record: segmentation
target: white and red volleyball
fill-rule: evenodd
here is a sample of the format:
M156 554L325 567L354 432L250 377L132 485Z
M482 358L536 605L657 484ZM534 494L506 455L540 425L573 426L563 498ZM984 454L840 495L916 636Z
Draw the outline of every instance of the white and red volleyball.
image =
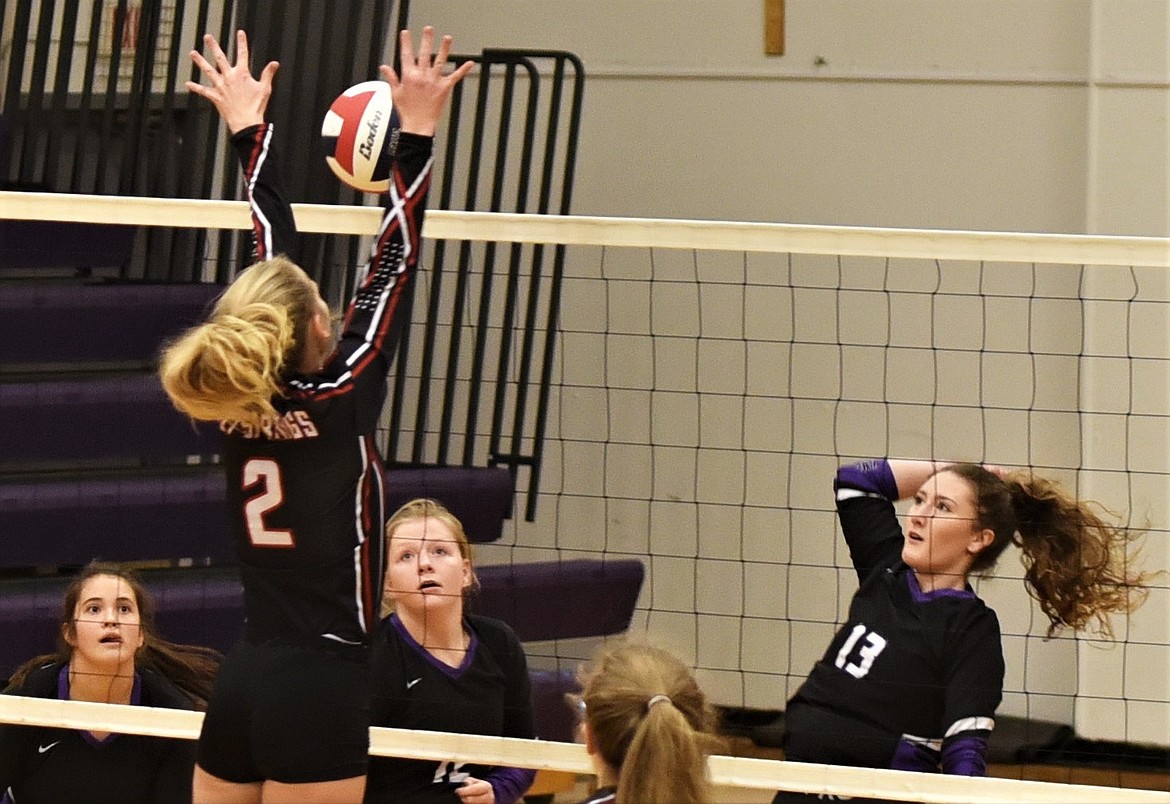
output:
M360 191L375 193L385 192L389 185L391 159L386 147L388 139L399 126L397 114L393 107L389 83L376 80L359 83L347 89L336 98L325 115L321 131L328 166L342 182Z

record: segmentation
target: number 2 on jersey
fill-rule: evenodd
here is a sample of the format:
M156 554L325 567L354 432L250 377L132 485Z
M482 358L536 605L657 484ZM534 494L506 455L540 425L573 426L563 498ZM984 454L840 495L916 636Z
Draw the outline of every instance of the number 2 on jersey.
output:
M244 506L245 522L251 544L257 547L274 547L289 548L295 546L293 531L286 529L272 529L267 527L264 521L265 515L279 507L284 501L284 496L280 467L276 461L264 458L252 458L244 465L242 483L245 490L262 483L257 493L247 499Z

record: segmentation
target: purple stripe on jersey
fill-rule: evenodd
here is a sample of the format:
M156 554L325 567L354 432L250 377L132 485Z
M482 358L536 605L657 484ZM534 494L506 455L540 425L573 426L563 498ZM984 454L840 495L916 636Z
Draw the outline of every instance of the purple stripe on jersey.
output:
M942 753L942 765L944 773L956 775L975 776L986 776L986 760L987 738L980 732L965 732L945 741Z
M470 635L470 641L463 661L458 668L452 667L435 658L426 648L415 640L395 612L391 616L391 623L406 642L410 646L420 653L430 664L452 678L459 678L472 664L478 644L478 637L472 629L466 629Z
M848 488L879 495L889 500L897 500L899 496L896 481L887 460L881 459L842 466L838 468L834 489Z
M930 592L923 592L914 571L906 572L908 586L914 603L921 603L946 597L975 599L978 597L971 588L960 590L948 588L937 589Z
M57 695L59 700L70 700L69 670L71 665L67 663L62 666L58 676ZM142 682L140 674L135 671L129 705L141 705ZM117 732L110 733L104 739L98 740L88 731L82 731L81 735L87 742L94 746L103 746L118 736Z
M488 781L492 788L496 804L512 804L519 801L523 794L532 786L537 771L529 769L504 767L497 767L485 775L485 781Z

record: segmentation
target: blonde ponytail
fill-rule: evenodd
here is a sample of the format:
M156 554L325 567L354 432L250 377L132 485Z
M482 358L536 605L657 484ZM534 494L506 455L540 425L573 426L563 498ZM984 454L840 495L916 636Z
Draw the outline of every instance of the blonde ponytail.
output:
M208 319L184 333L164 348L158 372L163 386L177 410L196 420L221 422L230 428L241 425L254 429L265 429L279 417L272 400L283 393L283 376L286 368L299 366L318 293L306 274L287 258L277 257L254 265L243 272L220 298Z

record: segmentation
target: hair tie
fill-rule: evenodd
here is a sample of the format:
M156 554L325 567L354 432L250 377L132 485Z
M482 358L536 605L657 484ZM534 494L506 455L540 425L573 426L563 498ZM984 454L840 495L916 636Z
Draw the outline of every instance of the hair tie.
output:
M663 702L673 703L667 695L660 694L656 694L649 699L646 705L646 710L649 711L651 707L658 703Z

